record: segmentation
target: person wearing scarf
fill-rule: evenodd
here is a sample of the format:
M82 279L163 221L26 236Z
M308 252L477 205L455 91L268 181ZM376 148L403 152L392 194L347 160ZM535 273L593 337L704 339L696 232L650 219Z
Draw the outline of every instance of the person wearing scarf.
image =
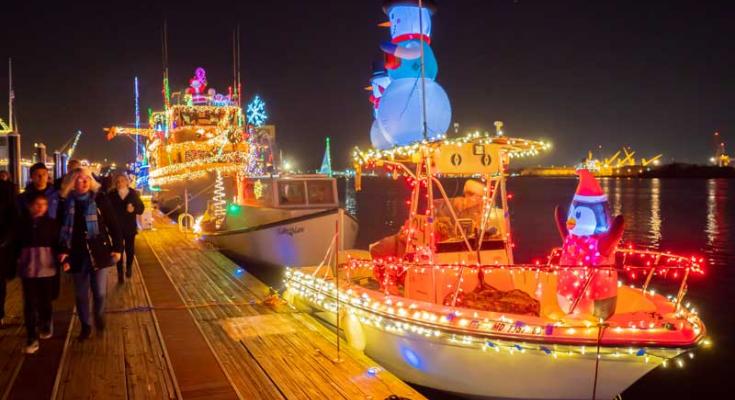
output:
M71 273L75 285L76 306L82 326L79 340L87 339L91 333L90 301L89 296L90 288L93 296L94 321L97 331L102 332L105 327L104 311L106 292L107 270L120 259L123 245L121 229L109 200L104 194L88 169L81 168L75 171L68 185L61 190L61 196L65 199L60 233L61 249L59 260L63 265L64 271ZM112 246L109 265L94 268L87 241L94 239L100 234L105 232L109 234Z

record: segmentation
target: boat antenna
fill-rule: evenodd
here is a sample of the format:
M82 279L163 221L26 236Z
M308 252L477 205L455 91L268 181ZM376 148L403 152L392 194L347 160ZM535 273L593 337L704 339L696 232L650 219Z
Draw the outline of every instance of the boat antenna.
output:
M8 126L8 130L12 133L14 129L14 117L13 112L14 94L12 82L12 58L9 58L8 61L9 86L8 108L9 110Z
M134 101L135 123L136 134L135 137L135 162L138 163L139 153L139 134L138 134L140 127L140 119L139 96L139 91L138 78L136 75L134 78Z
M241 80L241 47L240 43L241 37L240 30L240 26L238 23L237 28L237 39L236 58L237 64L236 79L238 98L238 106L241 106L242 102L242 93Z
M240 26L238 23L233 30L232 52L233 70L233 94L237 100L238 106L240 106L242 97L241 90L240 58Z
M162 58L163 80L163 90L162 92L164 100L164 104L167 109L169 105L169 95L170 91L169 87L168 64L168 56L167 33L167 22L165 18L163 22L162 35L161 39L162 41Z
M238 96L237 90L237 25L232 32L232 68L233 78L232 85L233 85L232 89L232 93L235 98Z
M426 100L425 91L426 87L425 82L425 69L424 46L423 21L423 0L418 0L419 8L419 23L420 53L421 80L422 94L422 112L423 134L424 140L428 139L428 132L426 110Z

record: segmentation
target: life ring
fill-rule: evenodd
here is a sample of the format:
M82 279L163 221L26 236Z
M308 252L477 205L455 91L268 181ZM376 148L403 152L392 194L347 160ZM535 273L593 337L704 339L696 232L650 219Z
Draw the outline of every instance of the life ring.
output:
M179 229L181 232L185 232L191 230L194 225L195 221L194 217L191 214L187 213L183 213L178 216L178 225Z

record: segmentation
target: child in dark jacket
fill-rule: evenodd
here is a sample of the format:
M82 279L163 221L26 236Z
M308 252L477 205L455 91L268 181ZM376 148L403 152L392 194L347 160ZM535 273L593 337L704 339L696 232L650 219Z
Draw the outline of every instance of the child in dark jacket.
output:
M48 200L44 194L36 194L28 205L28 214L19 226L17 241L19 250L18 265L18 274L22 281L25 326L27 333L26 354L33 354L39 349L38 339L47 339L52 337L53 333L52 310L52 302L56 289L58 269L56 261L59 248L59 235L60 229L58 223L48 215Z

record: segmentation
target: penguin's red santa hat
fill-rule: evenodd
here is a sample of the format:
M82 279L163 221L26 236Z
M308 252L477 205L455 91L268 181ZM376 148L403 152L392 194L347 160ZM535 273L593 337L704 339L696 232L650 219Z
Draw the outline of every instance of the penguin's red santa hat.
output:
M600 186L599 183L591 172L587 169L578 169L576 172L580 179L574 196L573 200L586 203L599 203L607 201L607 197Z

